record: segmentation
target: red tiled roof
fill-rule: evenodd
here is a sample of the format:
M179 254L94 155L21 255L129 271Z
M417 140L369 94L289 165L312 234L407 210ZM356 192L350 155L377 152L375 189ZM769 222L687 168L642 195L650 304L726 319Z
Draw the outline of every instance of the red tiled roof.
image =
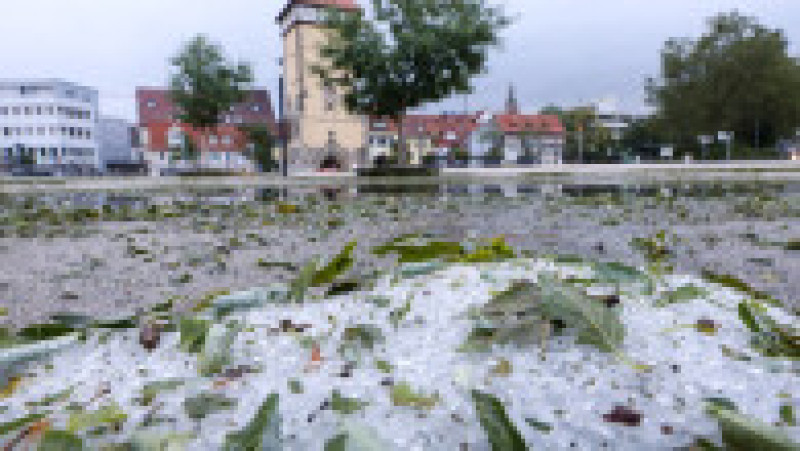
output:
M512 114L501 114L493 116L493 119L501 131L505 133L537 132L544 133L559 134L564 133L565 130L558 117L554 115L534 115Z
M163 88L136 88L136 99L139 124L143 126L158 123L164 123L171 124L177 118L177 111L170 99L168 90ZM250 125L259 124L266 125L272 132L278 132L269 93L266 89L255 89L248 92L245 101L234 106L231 112L225 113L241 119L241 123ZM257 106L258 111L253 110Z
M345 10L350 10L355 11L360 10L360 8L355 0L289 0L285 7L281 11L277 17L277 21L280 22L294 6L307 6L321 8L335 8Z

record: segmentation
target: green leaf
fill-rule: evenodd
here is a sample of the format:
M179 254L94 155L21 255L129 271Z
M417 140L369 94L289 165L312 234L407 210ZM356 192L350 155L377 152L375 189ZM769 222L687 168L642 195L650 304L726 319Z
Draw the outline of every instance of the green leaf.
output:
M139 396L136 400L140 405L149 406L158 394L162 392L174 390L185 384L185 381L181 379L165 379L167 380L154 381L146 384L142 389Z
M35 413L1 424L0 425L0 436L2 436L19 429L30 424L37 422L47 417L48 413Z
M68 399L74 391L74 387L70 387L58 393L52 395L44 396L41 400L37 401L33 401L26 403L26 406L33 407L51 406L51 405L62 402Z
M290 299L298 303L303 303L307 290L311 286L313 278L317 271L318 263L316 257L306 264L300 271L296 278L291 282L290 291Z
M706 270L702 270L703 277L710 282L726 287L735 289L749 295L758 300L766 302L774 306L782 307L782 304L767 294L754 289L749 285L743 281L733 276L726 274L719 274Z
M408 383L403 382L391 386L390 398L394 406L404 406L413 407L419 409L432 409L440 400L438 392L431 396L421 394L414 391Z
M745 301L741 301L738 305L738 312L739 316L742 321L751 331L756 333L760 332L760 328L753 314Z
M229 364L232 358L230 350L238 334L242 330L243 326L236 322L231 322L226 325L216 324L212 325L207 335L203 350L198 358L199 372L202 376L208 377L217 374L223 370L225 366Z
M279 395L273 392L262 404L251 422L241 430L227 435L222 450L229 451L275 450L282 450L281 440L279 406Z
M127 418L127 414L123 411L115 404L111 404L90 412L75 412L69 417L67 429L69 432L74 433L89 430L93 430L105 426L123 423Z
M554 428L548 423L539 421L535 419L531 418L526 418L525 420L527 424L536 429L540 431L545 433L549 433Z
M800 445L792 442L791 438L778 428L751 417L739 413L731 409L712 407L707 410L718 422L722 434L722 438L728 449L734 451L747 451L761 449L779 451L796 451Z
M164 432L146 430L142 431L136 431L132 436L130 442L124 443L120 451L160 451L164 450L173 451L182 451L190 449L186 446L196 437L193 433L184 433Z
M291 379L288 381L288 385L291 393L296 394L301 394L304 392L302 384L299 380L295 379Z
M434 241L430 241L424 244L399 244L405 241L394 241L373 249L373 254L381 256L392 253L399 255L398 262L402 264L407 263L418 263L438 259L448 260L461 258L466 254L461 244L454 242Z
M367 349L373 349L375 344L382 343L386 340L385 339L381 329L379 327L372 325L358 324L360 325L345 328L342 337L342 342L356 344Z
M353 262L352 254L356 246L356 242L352 241L345 246L341 252L337 255L323 268L315 272L311 278L309 286L316 287L329 284L346 271L352 266Z
M333 390L330 400L330 408L337 412L345 414L351 414L364 408L367 404L366 402L362 402L357 398L349 398L342 396L338 390Z
M340 433L326 441L324 451L347 451L347 447L348 435L344 433Z
M536 307L549 321L563 321L567 328L577 328L577 343L594 345L599 349L606 352L618 352L624 340L625 330L617 309L607 307L602 303L592 299L576 288L559 282L551 276L542 274L539 278L538 285L541 289L540 304Z
M401 307L390 312L389 315L389 319L392 325L396 328L405 317L410 312L411 308L411 303L408 299L405 304Z
M475 251L464 256L458 259L458 261L468 263L493 262L508 259L512 259L516 257L516 255L513 250L506 243L503 237L498 237L491 240L490 244L487 246L479 246Z
M388 362L384 360L376 360L375 363L375 367L380 371L384 373L391 373L394 369L392 365Z
M509 418L504 407L500 401L492 395L483 393L477 390L472 390L471 392L480 423L487 435L492 451L523 451L527 449L524 441L519 432Z
M685 302L704 298L708 296L708 291L700 287L691 284L689 285L684 285L677 288L662 295L662 297L656 301L654 305L657 307L663 307L672 304Z
M17 336L24 339L40 341L65 336L79 330L62 324L38 324L26 327L17 332Z
M211 321L195 318L187 318L185 317L180 319L179 325L180 341L179 347L183 352L192 353L200 352L202 349L211 326Z
M84 449L83 444L83 440L79 437L67 431L53 430L47 430L42 436L38 445L38 449L42 451L81 451Z
M653 281L648 275L637 269L617 262L600 262L594 264L595 277L603 284L612 284L618 286L636 286L642 289L643 293L647 295L652 294L654 287Z
M782 404L779 409L779 415L782 421L787 425L793 427L797 425L796 419L794 413L793 406L790 404Z
M237 403L236 399L229 398L221 394L209 393L201 393L199 395L185 399L183 404L184 410L189 418L195 420L199 420L204 418L210 414L223 410L230 410L236 407Z

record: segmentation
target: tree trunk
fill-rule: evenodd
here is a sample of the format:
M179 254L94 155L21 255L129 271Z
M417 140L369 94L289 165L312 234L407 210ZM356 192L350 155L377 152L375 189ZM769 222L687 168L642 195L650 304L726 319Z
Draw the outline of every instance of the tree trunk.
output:
M404 115L405 114L401 113L396 120L398 127L399 138L398 153L398 165L406 165L409 163L406 146L406 141L404 131Z

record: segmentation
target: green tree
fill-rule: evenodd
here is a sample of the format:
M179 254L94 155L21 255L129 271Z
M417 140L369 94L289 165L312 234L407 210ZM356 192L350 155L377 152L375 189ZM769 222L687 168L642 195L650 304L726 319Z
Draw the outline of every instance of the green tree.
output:
M274 135L266 125L259 124L255 125L240 126L239 129L244 135L250 148L248 152L249 158L256 163L262 172L272 171L278 167L278 163L274 157L273 151L276 141Z
M179 111L179 120L199 131L202 138L212 129L219 125L222 113L228 111L231 106L244 100L247 89L252 81L252 73L249 65L245 63L232 64L226 59L220 46L210 42L204 35L198 35L188 42L178 54L170 60L173 70L170 80L170 98ZM184 151L187 155L193 153L189 135L187 132L184 136Z
M331 10L324 21L331 35L321 50L321 56L328 62L315 68L314 72L331 84L345 89L344 102L349 111L358 114L392 118L399 126L401 163L407 163L408 159L403 123L404 112L427 103L440 100L452 94L470 92L470 78L484 72L488 49L499 43L498 32L511 22L498 8L487 7L484 0L372 0L372 15Z
M669 39L661 52L661 73L658 79L649 79L647 89L648 101L658 108L658 113L672 141L679 145L697 149L697 135L714 133L718 131L733 131L739 144L747 143L755 147L772 146L779 137L790 135L800 121L800 67L797 59L789 56L787 41L782 31L769 29L759 24L756 19L733 12L712 17L708 22L709 30L698 39Z
M613 144L612 136L609 130L601 125L599 121L597 109L594 105L580 106L572 108L564 108L554 105L548 105L540 110L540 114L557 115L566 131L566 140L564 148L565 159L583 162L588 159L593 160L600 158Z

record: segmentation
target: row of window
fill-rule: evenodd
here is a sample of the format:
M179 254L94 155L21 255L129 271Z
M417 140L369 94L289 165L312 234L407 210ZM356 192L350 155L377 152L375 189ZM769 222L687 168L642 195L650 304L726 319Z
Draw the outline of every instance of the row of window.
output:
M53 147L49 148L27 147L22 147L16 150L13 148L4 148L4 156L8 159L15 155L28 155L32 156L35 154L41 157L52 157L54 158L60 156L65 157L69 156L82 157L94 156L95 150L91 148L57 148Z
M391 137L379 136L369 136L369 145L374 146L387 146L393 144L395 141L395 139Z
M92 133L91 129L79 127L43 127L2 127L2 135L7 137L14 136L57 136L70 137L80 139L92 139Z
M175 130L170 130L168 133L168 145L171 147L182 146L184 137L182 130ZM220 136L216 135L209 135L207 139L209 145L216 145L220 144L227 145L231 145L233 141L231 135L224 135Z
M150 109L154 109L158 106L158 102L154 99L150 99L146 101L146 107ZM257 104L253 104L248 107L248 109L253 112L261 112L261 105ZM232 112L237 109L241 109L241 107L233 106L228 110Z
M0 106L0 116L51 116L56 115L70 119L91 119L91 111L76 108L68 107L56 107L48 105L40 106Z
M231 156L230 152L209 152L208 156L210 160L217 161L223 161L221 160L229 161L231 160ZM159 153L159 157L161 161L166 161L170 152L163 151Z

